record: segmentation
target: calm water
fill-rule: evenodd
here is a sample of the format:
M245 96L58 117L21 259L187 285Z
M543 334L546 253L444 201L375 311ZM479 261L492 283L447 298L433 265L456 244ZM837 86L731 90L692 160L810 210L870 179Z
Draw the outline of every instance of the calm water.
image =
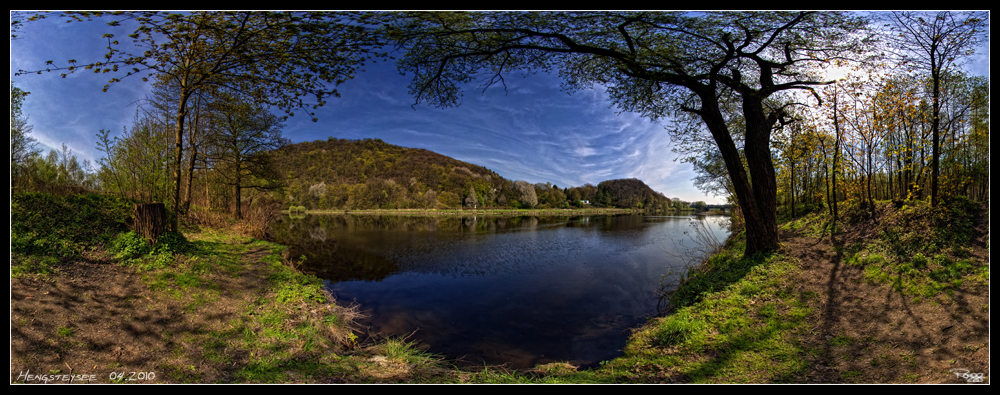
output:
M503 364L518 368L562 360L589 367L619 355L631 329L662 309L658 295L663 274L684 267L684 260L676 257L697 245L692 239L692 217L615 216L486 218L313 215L300 219L285 217L271 227L277 241L292 246L293 256L307 256L306 270L326 280L326 284L340 302L356 301L370 317L360 322L383 334L408 337L429 347L429 351L473 363ZM703 220L714 238L721 240L727 236L724 217L709 217Z

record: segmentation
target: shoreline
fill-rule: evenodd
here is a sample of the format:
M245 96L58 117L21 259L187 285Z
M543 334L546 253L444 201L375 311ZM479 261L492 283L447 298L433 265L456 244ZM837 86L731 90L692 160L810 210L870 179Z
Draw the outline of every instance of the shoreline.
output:
M670 215L675 214L702 215L702 213L696 213L692 211L666 212L655 211L651 212L641 209L595 208L593 209L495 209L473 210L403 209L351 210L307 210L302 214L335 215L385 215L408 216L467 216L471 215L484 216L564 216L597 215L638 214L661 214ZM286 209L279 212L284 215L289 215L292 211Z

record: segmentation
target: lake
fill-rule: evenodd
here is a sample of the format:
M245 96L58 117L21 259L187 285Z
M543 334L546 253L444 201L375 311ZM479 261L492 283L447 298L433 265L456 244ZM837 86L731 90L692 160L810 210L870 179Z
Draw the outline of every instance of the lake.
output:
M328 215L319 214L293 220L287 216L271 225L271 234L280 243L291 246L292 257L306 256L303 270L321 277L340 303L357 302L368 317L360 322L373 332L415 340L428 347L428 351L472 364L503 364L515 368L529 368L540 363L566 361L589 368L619 355L632 329L665 308L660 297L661 283L667 283L689 263L698 246L693 224L703 224L708 236L721 241L728 235L726 217L678 217L633 215L558 217L492 217Z

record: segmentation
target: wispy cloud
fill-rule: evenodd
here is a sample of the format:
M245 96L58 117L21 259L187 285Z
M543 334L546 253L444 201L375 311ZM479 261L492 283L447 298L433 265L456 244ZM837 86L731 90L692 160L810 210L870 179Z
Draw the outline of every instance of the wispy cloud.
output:
M617 178L638 178L665 194L688 200L711 200L692 187L690 166L673 161L674 155L662 124L652 122L638 115L613 108L603 85L566 94L558 76L540 73L523 78L519 73L506 77L507 92L497 85L483 92L476 83L467 86L461 107L441 109L421 104L413 106L413 98L407 93L408 77L400 76L392 64L377 63L338 88L343 97L330 99L327 105L316 111L319 122L313 123L308 117L296 116L286 122L285 135L295 142L324 140L329 136L348 139L379 138L391 144L423 148L490 168L505 178L556 184L563 188ZM99 159L95 135L99 129L110 129L116 134L132 122L136 109L129 104L149 93L149 86L136 77L128 77L105 93L100 90L110 76L81 73L62 79L56 74L14 77L16 85L32 92L23 108L35 127L35 137L45 145L56 149L65 141L80 158ZM11 42L11 73L22 68L42 67L50 59L57 61L102 59L107 44L101 24L57 24L57 28L25 28L22 39Z

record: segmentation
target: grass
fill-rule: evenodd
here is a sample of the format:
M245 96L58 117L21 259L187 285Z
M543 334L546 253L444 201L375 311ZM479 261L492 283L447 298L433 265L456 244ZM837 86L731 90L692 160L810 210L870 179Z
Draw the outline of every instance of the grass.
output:
M16 193L11 196L11 252L24 256L40 256L63 257L77 256L92 247L102 245L121 232L127 229L126 223L132 211L132 201L94 194L62 196L42 193Z
M890 284L896 292L913 297L914 301L946 295L966 283L987 286L989 278L989 264L980 264L970 255L969 244L977 205L959 196L935 209L924 202L911 202L898 210L890 210L876 221L865 209L853 204L846 204L838 227L868 227L875 234L860 241L841 246L846 264L864 268L865 278L873 283ZM830 215L824 211L816 211L781 224L781 229L797 231L819 238L831 233ZM891 202L876 202L879 210L885 210Z
M71 337L73 334L73 329L67 326L62 326L57 329L57 334L62 337Z
M256 383L608 383L766 383L803 382L811 367L809 357L817 353L799 342L810 330L806 319L815 313L807 305L820 294L796 291L790 280L801 263L781 252L742 258L745 243L737 236L696 270L689 273L671 299L674 314L653 319L633 333L621 357L602 363L598 369L580 370L566 363L543 364L530 371L516 371L494 366L460 369L401 337L361 342L352 327L357 311L334 304L319 278L296 271L284 246L258 240L230 231L206 227L170 236L153 248L127 232L97 237L85 242L64 232L35 247L31 230L18 224L18 249L12 258L12 275L57 275L63 253L77 254L103 240L124 265L143 274L143 284L161 296L181 301L187 317L204 317L227 303L238 313L229 320L188 332L169 334L170 341L188 346L171 348L171 360L156 367L158 374L172 382L201 383L214 376L217 382ZM988 284L988 265L978 265L966 249L954 246L968 241L968 232L926 232L906 225L935 214L944 228L968 226L967 215L960 211L934 214L921 207L912 207L879 225L883 236L840 247L846 264L863 268L866 280L891 285L895 291L918 298L938 297L968 282ZM782 228L820 235L829 233L831 227L822 209L782 224ZM871 360L872 367L881 364L915 364L914 357L906 353ZM831 346L846 346L866 340L840 335L827 340ZM55 333L64 340L77 335L71 325L60 325ZM862 372L850 369L839 374L845 382L857 381ZM231 288L230 281L258 284L256 288ZM920 376L907 373L902 380L916 382ZM54 255L40 252L46 248L54 248ZM221 375L211 369L229 369Z
M891 213L872 225L880 235L851 246L845 258L846 263L864 268L865 278L871 282L891 285L895 291L912 297L913 301L951 295L952 291L967 283L982 285L988 284L988 264L981 264L973 257L969 256L967 245L970 240L975 207L969 202L958 199L949 206L934 209L924 204L912 205Z
M712 262L717 269L709 268L702 277L713 281L703 280L696 286L709 291L698 298L680 296L681 307L673 315L655 320L634 335L625 351L625 357L612 361L611 366L629 367L637 373L651 373L678 381L701 383L748 383L793 381L793 377L803 374L808 365L802 357L804 350L797 343L794 335L808 329L804 319L812 312L800 298L787 290L792 286L786 280L796 267L795 260L780 254L739 259L724 253L721 261ZM743 249L737 244L731 244L726 249ZM726 265L737 269L725 270Z

